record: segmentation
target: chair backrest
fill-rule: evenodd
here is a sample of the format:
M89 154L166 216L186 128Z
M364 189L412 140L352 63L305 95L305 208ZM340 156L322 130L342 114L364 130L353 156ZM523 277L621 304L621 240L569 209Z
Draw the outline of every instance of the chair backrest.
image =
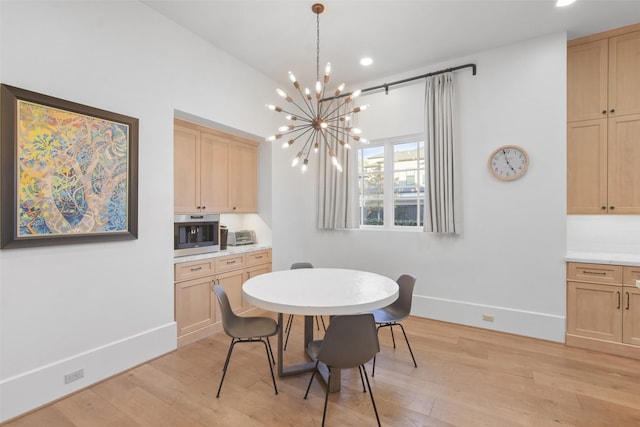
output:
M223 328L228 335L230 335L230 328L233 324L237 322L238 316L234 313L232 309L226 292L223 287L215 283L212 288L213 292L215 293L218 300L221 312L222 318Z
M413 291L416 280L415 276L407 274L402 274L396 281L399 287L399 295L397 300L387 307L387 310L391 311L398 317L405 317L410 314L412 303Z
M317 355L318 360L330 367L341 368L352 368L364 364L373 358L379 350L379 345L374 316L370 313L336 316L331 321L325 333L321 346Z
M314 268L312 264L313 263L305 262L296 262L298 263L293 263L290 268L291 269L312 268Z

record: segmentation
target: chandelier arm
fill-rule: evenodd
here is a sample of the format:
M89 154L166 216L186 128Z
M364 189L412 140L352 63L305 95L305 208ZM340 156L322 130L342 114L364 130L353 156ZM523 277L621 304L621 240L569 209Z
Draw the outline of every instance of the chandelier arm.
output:
M298 92L305 103L308 109L308 111L312 112L312 114L313 116L315 112L314 111L313 106L309 101L302 91L299 85L297 88L297 90Z
M332 116L334 113L339 112L340 108L345 104L339 104L330 112L322 115L326 117ZM348 109L344 109L347 110L343 113L338 113L335 117L331 117L334 119L338 119L342 117L344 117L353 112L354 111L349 111Z
M284 109L280 109L282 110L280 112L288 114L296 117L302 120L306 121L310 123L313 121L314 117L309 115L305 110L301 109L300 110L304 115L304 117Z
M314 116L315 115L313 110L310 107L308 111L303 108L297 103L295 101L291 101L293 105L295 105L308 119L313 120ZM288 114L292 114L294 113L290 113Z

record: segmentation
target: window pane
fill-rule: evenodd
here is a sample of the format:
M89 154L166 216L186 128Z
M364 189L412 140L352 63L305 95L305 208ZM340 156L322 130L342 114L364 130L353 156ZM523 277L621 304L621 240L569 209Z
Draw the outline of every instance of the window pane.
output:
M418 153L418 143L414 142L409 143L395 144L394 147L394 170L413 169L418 169L418 155L422 153Z
M369 147L361 149L362 156L359 156L359 168L363 173L382 172L384 171L384 147Z
M366 200L362 209L361 216L362 220L361 221L363 225L384 225L384 219L383 200Z
M415 198L409 199L396 198L394 201L394 225L399 226L412 226L410 227L422 226L423 222L424 202L423 200L419 200Z

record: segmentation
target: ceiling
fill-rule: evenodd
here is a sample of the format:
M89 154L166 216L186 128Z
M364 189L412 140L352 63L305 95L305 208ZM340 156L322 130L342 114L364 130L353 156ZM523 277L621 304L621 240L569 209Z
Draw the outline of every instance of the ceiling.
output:
M634 23L640 22L640 0L579 0L569 7L555 8L555 0L366 0L324 0L325 10L320 16L320 69L322 74L326 62L332 62L332 83L364 83L383 84L385 77L401 75L436 64L472 55L477 52L553 33L566 31L570 39ZM291 69L303 86L313 87L316 74L316 16L310 8L314 1L300 0L144 0L145 4L276 81L289 82L287 74ZM359 61L364 55L374 58L374 64L367 68L360 66Z

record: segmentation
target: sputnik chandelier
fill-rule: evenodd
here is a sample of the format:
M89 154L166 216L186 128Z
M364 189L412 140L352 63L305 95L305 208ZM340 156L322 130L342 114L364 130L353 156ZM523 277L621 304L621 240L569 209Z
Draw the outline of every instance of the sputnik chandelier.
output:
M302 144L292 163L293 168L300 164L303 174L307 169L310 154L312 150L316 153L321 149L325 149L333 164L341 173L342 167L336 156L338 149L350 149L349 142L352 138L355 142L368 143L366 139L360 136L361 132L358 128L351 126L352 115L366 109L368 105L354 106L352 101L362 92L358 90L350 94L340 95L345 87L344 83L340 84L330 98L326 98L326 89L330 79L331 64L327 62L322 83L320 80L319 53L320 40L319 17L324 10L324 5L317 3L312 5L312 11L316 14L317 28L316 53L316 74L315 97L307 87L302 92L301 85L290 70L289 77L298 94L302 101L297 102L283 90L276 89L277 93L295 108L293 112L275 105L266 105L270 110L285 114L285 118L292 123L280 127L275 135L269 136L266 141L271 142L286 136L287 140L281 146L286 149L291 146L299 140Z

